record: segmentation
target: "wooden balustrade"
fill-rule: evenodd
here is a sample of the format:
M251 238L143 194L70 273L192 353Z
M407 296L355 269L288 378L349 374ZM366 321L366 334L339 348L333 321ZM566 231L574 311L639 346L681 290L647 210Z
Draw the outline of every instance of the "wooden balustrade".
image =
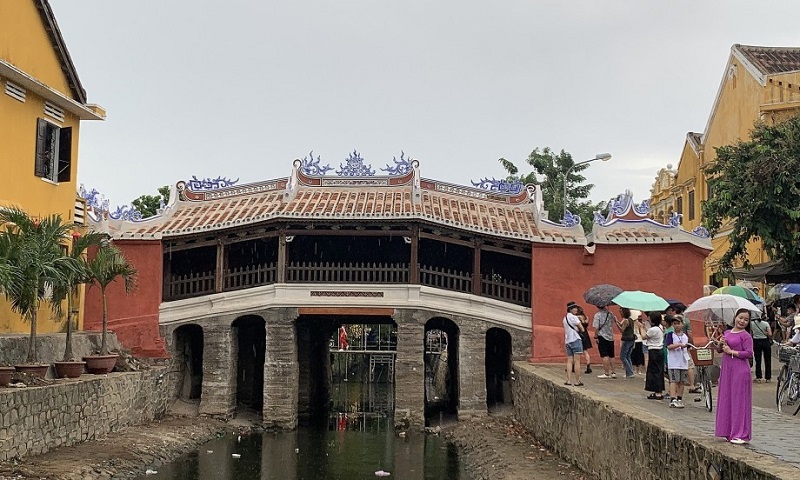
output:
M286 280L290 283L377 284L409 284L409 265L404 263L334 262L290 262L286 269ZM223 277L223 291L230 291L277 283L277 265L273 262L267 264L244 266L225 270ZM165 289L165 300L174 300L193 297L215 293L215 271L170 276ZM508 280L496 275L481 275L481 296L530 307L531 301L531 293L530 284ZM436 288L467 293L472 293L473 278L472 273L441 267L420 265L420 284Z
M272 284L276 282L277 268L276 264L274 262L266 264L238 267L231 269L226 269L224 277L224 291L231 291L263 285Z
M287 268L287 282L294 283L376 283L383 284L408 283L409 269L408 263L391 263L387 264L364 262L290 262Z
M481 277L481 294L484 296L501 300L525 306L530 306L530 285L525 283L507 280L495 275L482 276Z
M184 275L175 275L171 276L166 293L167 300L173 300L194 297L214 293L215 291L215 272L205 272L191 273Z
M420 284L437 288L455 291L470 293L472 288L472 274L468 272L457 271L442 267L438 267L420 266Z

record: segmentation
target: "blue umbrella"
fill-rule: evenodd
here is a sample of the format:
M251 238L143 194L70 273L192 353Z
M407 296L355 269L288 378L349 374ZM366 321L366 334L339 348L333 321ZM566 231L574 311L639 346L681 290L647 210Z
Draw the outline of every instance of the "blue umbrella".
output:
M790 283L783 286L782 292L791 294L796 295L800 295L800 284L794 283Z

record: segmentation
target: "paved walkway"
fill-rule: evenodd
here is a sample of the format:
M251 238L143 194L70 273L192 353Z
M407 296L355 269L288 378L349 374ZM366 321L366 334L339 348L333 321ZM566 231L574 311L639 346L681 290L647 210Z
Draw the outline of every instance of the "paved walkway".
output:
M617 369L618 379L600 379L596 376L602 372L602 367L593 366L593 374L581 374L581 379L585 386L570 388L590 390L624 403L628 406L660 417L674 425L708 436L712 441L724 443L725 439L714 437L715 411L710 412L706 410L703 402L695 402L694 398L701 398L698 394L684 394L685 409L669 408L669 400L658 401L645 399L648 393L644 389L644 375L625 380L622 368ZM777 370L781 365L776 360L773 364L773 381L769 383L753 383L754 404L752 417L753 423L753 437L750 443L741 447L763 454L771 456L798 469L800 476L800 414L796 417L792 416L793 408L778 412L775 403L775 397ZM564 365L535 365L537 369L544 369L561 378L565 377ZM716 406L716 388L714 388L714 403ZM659 402L663 408L653 408Z

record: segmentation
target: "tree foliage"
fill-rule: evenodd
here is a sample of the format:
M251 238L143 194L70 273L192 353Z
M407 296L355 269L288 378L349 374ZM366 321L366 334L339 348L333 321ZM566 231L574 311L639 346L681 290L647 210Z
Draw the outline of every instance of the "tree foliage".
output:
M757 122L749 140L717 148L717 160L707 171L711 197L702 206L704 224L712 235L728 232L729 249L720 260L720 269L727 273L737 262L748 267L747 246L750 241L761 240L763 247L771 259L783 262L789 268L800 268L800 115L777 125L768 125L762 122Z
M170 190L169 186L164 186L158 189L158 195L142 195L131 202L132 208L140 213L144 219L145 218L155 216L162 205L168 203L169 199Z
M65 283L65 279L79 270L79 265L65 253L64 246L75 226L71 223L64 223L59 214L35 219L19 208L0 209L0 255L3 259L5 273L3 276L7 283L3 283L1 290L10 303L12 310L23 316L31 325L26 363L37 363L36 338L39 306L44 302L49 302L55 313L61 315L61 303L52 297L53 287Z
M501 157L499 161L509 174L508 180L517 180L525 184L534 184L541 190L545 208L548 212L550 220L557 222L562 218L564 209L564 178L568 171L566 188L567 196L567 210L581 217L581 223L585 233L591 231L595 210L602 209L602 204L593 204L587 200L594 185L585 183L586 178L581 173L589 167L589 163L576 166L571 154L562 150L557 154L548 147L541 149L537 147L529 155L525 162L533 168L532 172L523 175L519 173L519 169L510 161Z
M106 292L109 285L118 279L123 279L125 292L129 293L136 288L137 276L137 271L119 248L109 242L104 242L93 257L87 262L88 279L87 283L98 286L101 290L102 304L102 327L100 355L108 355L107 340L107 331L108 313Z

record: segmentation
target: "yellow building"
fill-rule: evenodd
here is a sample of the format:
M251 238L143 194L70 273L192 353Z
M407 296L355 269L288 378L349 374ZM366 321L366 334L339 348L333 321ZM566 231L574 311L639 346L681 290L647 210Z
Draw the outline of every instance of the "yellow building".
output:
M3 184L0 190L0 206L18 206L33 216L60 214L65 221L82 221L81 203L76 201L76 182L78 162L79 128L81 120L103 120L106 114L102 108L87 103L87 98L47 0L14 0L0 2L0 88L4 90L0 94L0 168ZM30 328L4 301L0 301L0 332L28 332ZM39 332L61 331L64 322L45 321L51 317L43 311L39 325Z
M688 133L681 155L674 184L670 189L671 198L655 186L651 193L651 205L658 201L662 205L671 203L675 211L681 215L681 225L689 231L701 226L701 205L708 197L709 193L704 170L716 160L716 148L734 143L739 140L749 140L754 124L758 119L773 125L800 112L800 48L746 46L735 44L732 48L719 88L703 133ZM717 263L728 247L727 233L724 228L712 241L714 249L706 262L705 276L709 283L720 285L728 281L719 277ZM758 243L753 243L748 249L749 260L754 265L770 260Z

